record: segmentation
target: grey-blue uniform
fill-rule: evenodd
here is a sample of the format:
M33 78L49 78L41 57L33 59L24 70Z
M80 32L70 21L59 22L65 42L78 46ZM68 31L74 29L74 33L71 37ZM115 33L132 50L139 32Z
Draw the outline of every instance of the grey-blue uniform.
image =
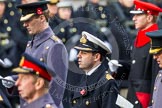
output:
M64 89L64 86L66 81L68 66L68 56L67 51L64 45L60 39L56 36L55 35L50 27L47 28L41 32L32 36L32 40L28 42L25 52L38 59L49 67L55 72L56 72L56 75L54 79L52 79L49 91L57 106L62 105L59 103L61 103L63 96L65 87ZM31 15L39 14L43 13L42 11L48 10L47 9L47 3L46 1L42 2L38 2L21 5L17 6L18 8L22 9L22 14L26 14L24 15L22 15L22 19L26 18L30 18L27 16L33 14ZM42 12L40 13L39 11L40 11ZM40 10L38 9L42 9Z
M62 81L65 85L66 80L68 64L68 60L66 48L65 47L59 38L55 36L51 28L47 28L47 29L39 34L35 35L33 40L28 42L27 47L25 52L35 57L41 61L45 63L55 71L57 75L57 77L53 79L51 84L52 84L50 89L50 93L54 99L55 103L58 105L62 99L64 91L64 86L59 84L60 83L62 84ZM57 78L59 79L56 79Z
M29 104L25 102L22 106L22 108L60 108L56 106L50 94L48 93L44 95L40 98L36 100Z
M162 104L161 99L162 101L161 93L162 93L161 89L162 91L162 70L160 69L156 77L153 89L153 94L151 102L152 100L152 106L148 107L151 108L161 108ZM161 55L162 47L162 43L161 45L162 41L162 31L161 29L159 30L154 31L150 32L147 32L146 34L149 38L150 36L151 42L151 46L149 52L151 54L156 55L160 57ZM157 57L158 58L155 58L159 60L156 60L160 62L161 60L162 59ZM160 64L158 63L160 68L161 68Z
M155 108L160 108L162 104L161 103L162 98L160 94L161 94L162 86L162 70L160 70L156 78L153 90L153 95L151 103L152 101L152 107Z

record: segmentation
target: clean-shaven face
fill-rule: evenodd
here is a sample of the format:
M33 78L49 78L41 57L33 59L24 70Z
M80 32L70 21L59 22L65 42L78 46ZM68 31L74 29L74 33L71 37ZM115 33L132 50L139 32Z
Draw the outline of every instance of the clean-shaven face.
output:
M161 51L158 53L153 55L153 57L157 62L160 68L162 68L162 51Z
M36 81L32 75L30 74L20 74L19 73L18 78L15 84L18 88L19 95L23 98L23 99L28 100L33 98L36 91L35 86L35 81Z
M92 52L80 51L79 50L78 56L77 54L78 60L79 68L86 72L87 72L92 69L93 65L94 67L94 61L95 63L94 58L95 60L95 54L94 56Z
M25 20L23 25L27 30L30 35L34 35L40 33L41 27L42 26L40 26L42 22L41 21L40 17L36 18L38 17L33 16L33 17L26 21Z
M134 21L135 27L137 29L142 30L147 28L149 22L148 22L147 18L147 14L137 14L133 16L132 20Z

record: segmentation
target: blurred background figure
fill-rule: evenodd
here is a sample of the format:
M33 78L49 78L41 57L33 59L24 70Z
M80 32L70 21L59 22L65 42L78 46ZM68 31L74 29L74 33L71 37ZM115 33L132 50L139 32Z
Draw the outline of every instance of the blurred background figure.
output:
M28 40L28 35L25 29L23 29L19 20L20 16L20 15L17 9L15 8L16 2L12 1L2 0L0 0L0 58L3 62L0 66L1 73L0 74L2 76L7 76L12 74L14 74L9 72L13 69L11 68L18 66L18 62L20 59L21 54L25 51L26 44ZM16 104L17 102L18 104L18 97L15 98L15 97L8 96L13 108L15 108ZM6 91L7 90L4 90L4 94ZM3 87L0 88L3 90Z
M49 17L52 18L57 14L57 8L56 4L60 1L58 0L50 0L47 5L49 12Z
M74 24L72 17L73 19L73 12L72 3L68 1L60 1L59 3L55 4L51 5L53 6L49 6L47 7L51 9L49 10L53 9L56 10L52 12L58 11L56 12L58 13L53 14L53 16L51 16L50 21L50 23L49 23L55 34L56 34L65 44L67 40L73 36L78 33L78 26L77 28L75 22ZM48 5L52 4L50 3L50 1ZM52 7L54 8L51 8Z
M15 7L15 2L9 1L11 2L5 1L1 1L0 3L1 5L0 10L0 21L1 29L0 27L1 39L1 47L2 45L4 46L9 49L6 49L6 51L1 51L7 54L5 54L4 55L6 56L1 56L1 59L4 59L4 57L8 58L8 60L14 65L12 66L16 66L18 65L18 61L20 58L21 53L24 52L26 45L26 44L28 40L28 36L26 32L21 29L20 23L19 19L20 15ZM10 50L12 49L17 49L15 50ZM8 44L8 48L7 46ZM4 49L3 47L2 49Z
M152 0L153 4L154 3L161 8L162 8L162 0Z
M104 10L105 12L105 7L104 6L99 4L100 0L87 0L87 1L84 6L79 7L76 12L75 15L75 17L82 17L89 18L97 20L98 19L106 19L106 16Z
M55 19L57 12L57 5L56 4L60 1L58 0L50 0L49 2L48 0L47 8L48 6L49 14L49 24L52 29L54 29L58 23L55 23Z
M132 17L132 14L131 16L129 12L133 7L133 0L118 0L117 2L113 2L109 4L108 5L113 12L112 13L115 18L118 18L118 20L123 26L129 35L131 39L134 39L136 35L136 32L138 31L135 30L133 22L131 21Z

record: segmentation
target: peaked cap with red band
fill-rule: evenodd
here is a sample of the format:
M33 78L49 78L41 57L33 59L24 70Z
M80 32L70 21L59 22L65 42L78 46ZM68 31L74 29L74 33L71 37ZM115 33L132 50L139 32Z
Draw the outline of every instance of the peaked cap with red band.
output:
M44 9L45 10L47 10L47 3L49 2L45 1L39 1L41 2L36 2L25 4L17 5L17 8L21 10L22 14L21 19L20 17L20 21L25 21L29 20L32 16L36 15L40 15L43 14Z
M24 53L21 58L20 62L19 67L13 69L12 72L21 73L25 74L28 73L34 74L39 76L49 81L51 80L51 75L48 73L52 71L43 63L36 59L25 53Z
M161 13L162 11L162 9L155 5L151 3L146 2L139 0L134 0L135 7L134 10L131 10L130 13L135 14L140 14L145 13L158 16L160 11Z

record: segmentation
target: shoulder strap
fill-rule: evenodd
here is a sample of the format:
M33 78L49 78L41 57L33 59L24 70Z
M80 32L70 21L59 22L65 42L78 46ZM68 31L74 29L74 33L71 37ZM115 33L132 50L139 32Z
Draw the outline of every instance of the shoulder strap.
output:
M3 101L3 98L0 94L0 101Z
M106 72L106 78L107 80L114 79L111 74L107 71Z
M56 42L60 42L58 43L62 42L60 38L54 35L53 34L50 38Z

